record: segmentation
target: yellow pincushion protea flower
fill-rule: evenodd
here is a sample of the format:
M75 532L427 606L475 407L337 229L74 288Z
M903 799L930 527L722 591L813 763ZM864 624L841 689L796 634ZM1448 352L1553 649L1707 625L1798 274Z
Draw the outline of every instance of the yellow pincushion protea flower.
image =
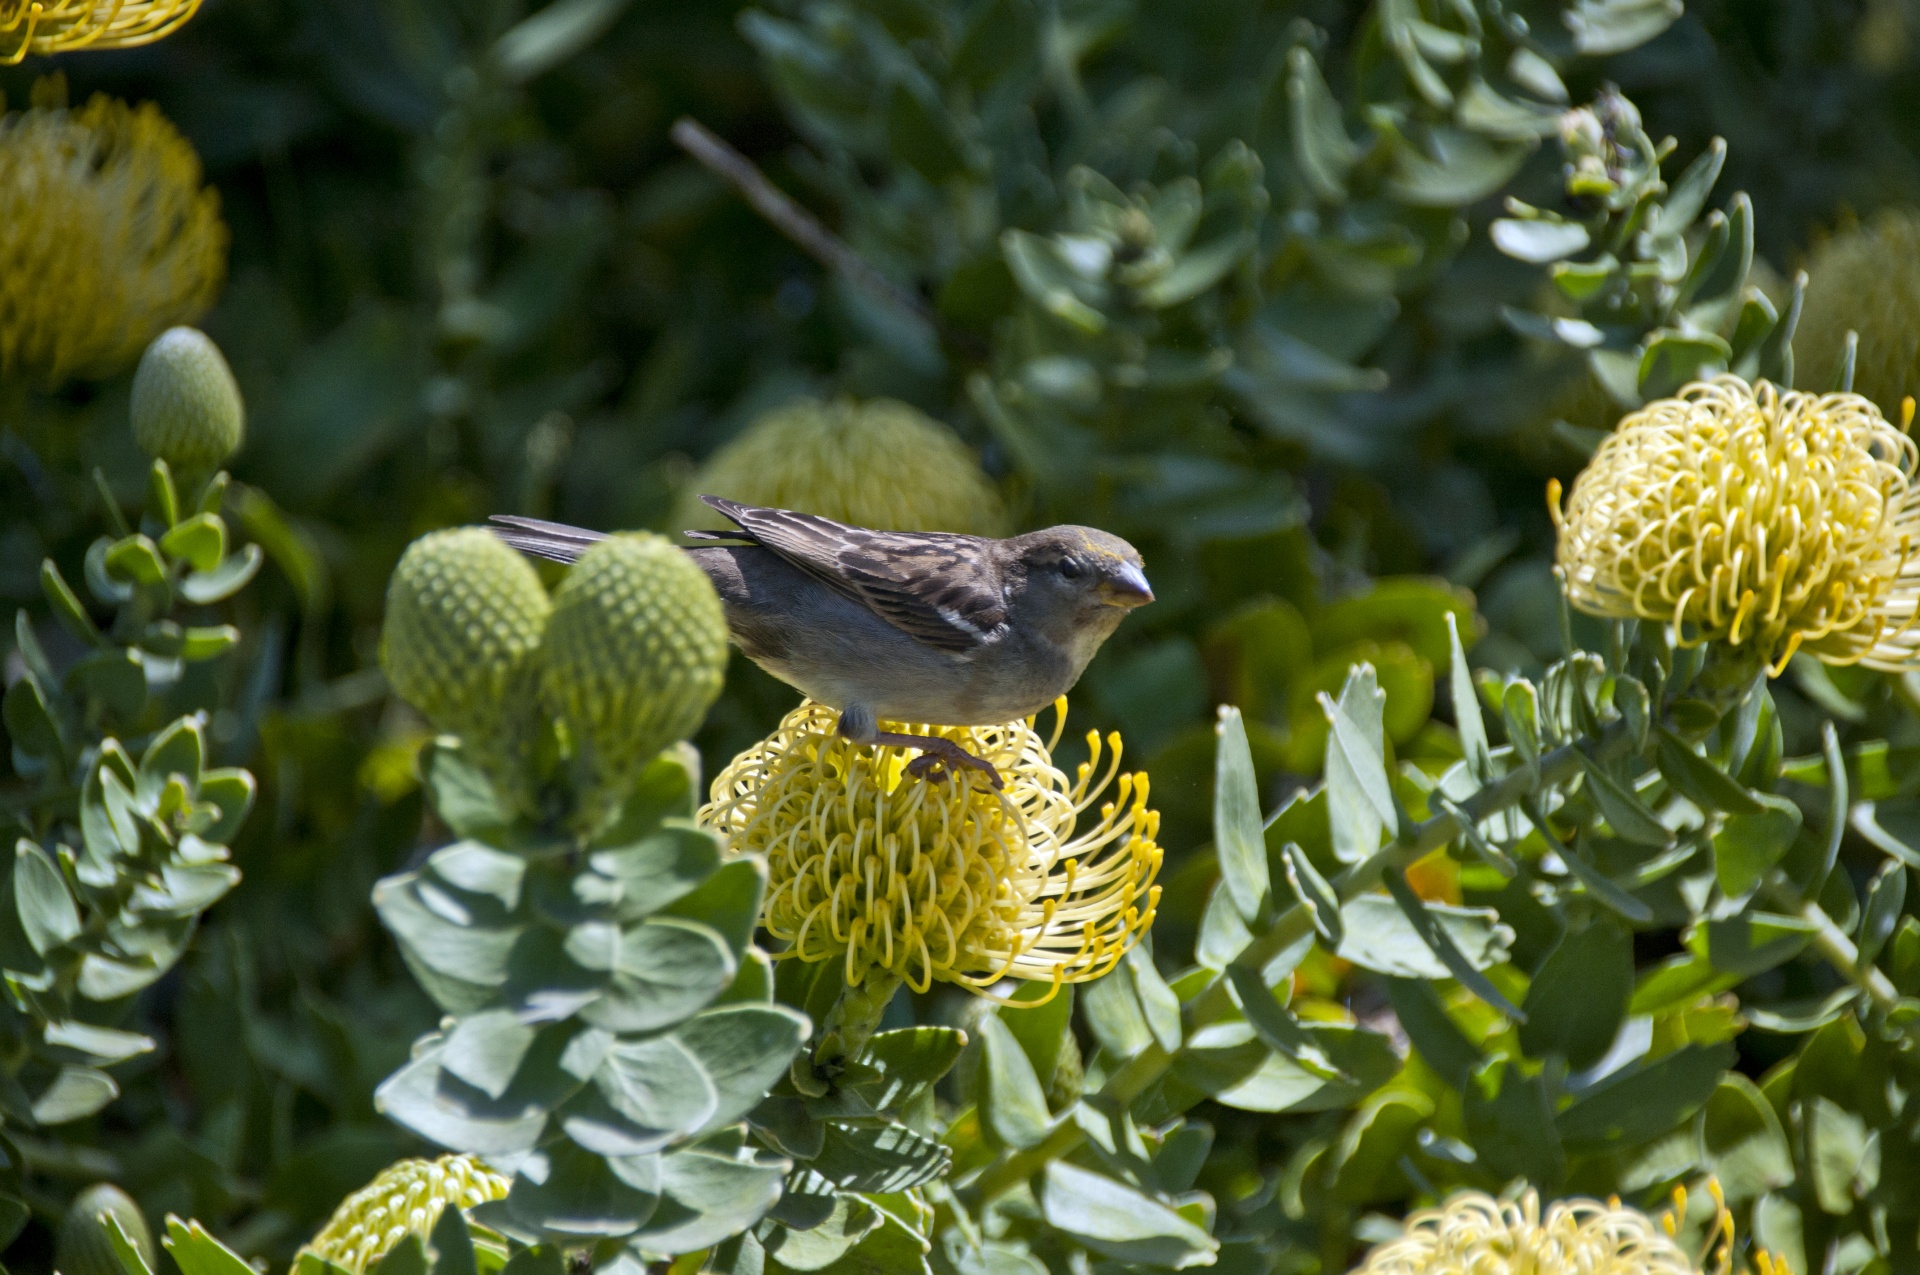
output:
M890 531L934 531L993 536L1007 534L1007 514L999 493L972 453L948 427L903 403L882 399L862 403L844 398L829 403L804 398L760 415L741 435L718 450L693 479L675 514L674 531L690 528L727 529L731 523L696 500L698 494L718 495L746 503L810 513L852 525Z
M1898 670L1920 665L1920 632L1913 629L1920 584L1920 499L1915 493L1916 447L1869 400L1854 394L1812 395L1724 375L1634 411L1601 443L1561 511L1557 481L1548 486L1558 536L1557 562L1573 605L1595 616L1665 620L1677 646L1714 640L1753 651L1777 672L1802 648L1826 662Z
M224 274L227 232L219 217L217 192L201 186L202 168L193 148L150 103L137 107L97 94L83 109L66 109L63 86L57 77L35 88L36 108L0 118L0 377L19 372L51 384L71 375L106 375L130 363L164 328L194 320L211 305Z
M771 736L735 759L715 780L699 821L724 837L731 852L765 854L771 873L761 924L789 947L775 958L844 959L847 984L858 986L873 972L903 979L920 992L939 979L982 993L1006 977L1063 985L1106 974L1152 923L1161 889L1153 883L1162 859L1145 774L1119 775L1120 737L1100 738L1089 734L1090 759L1071 782L1050 760L1065 720L1065 699L1056 703L1054 738L1043 741L1030 720L989 727L941 727L882 722L881 729L940 735L995 764L1005 781L1004 792L970 769L925 782L903 774L915 750L857 745L836 734L837 712L808 700L789 714ZM1117 788L1092 827L1076 835L1077 820L1117 781Z
M378 1174L370 1184L344 1199L324 1227L302 1250L358 1273L364 1271L392 1250L409 1232L427 1239L445 1207L451 1205L464 1209L506 1197L512 1181L468 1155L446 1155L436 1160L412 1159L397 1162Z
M123 49L147 44L171 34L198 12L201 0L0 0L0 66L18 63L29 54L46 55L85 49Z
M1550 1203L1543 1216L1538 1192L1528 1188L1517 1200L1503 1201L1479 1192L1459 1192L1440 1207L1417 1212L1406 1218L1402 1235L1376 1246L1353 1275L1693 1275L1711 1268L1715 1275L1732 1275L1735 1228L1716 1181L1706 1183L1715 1208L1697 1255L1689 1254L1675 1238L1688 1207L1685 1188L1675 1189L1672 1206L1656 1218L1612 1200L1573 1198ZM1789 1275L1784 1260L1760 1250L1754 1257L1760 1275Z

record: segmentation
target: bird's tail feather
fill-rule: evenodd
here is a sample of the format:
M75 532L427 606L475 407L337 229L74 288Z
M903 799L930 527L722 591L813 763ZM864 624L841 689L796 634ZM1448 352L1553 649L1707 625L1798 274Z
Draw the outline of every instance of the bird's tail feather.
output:
M605 538L605 533L553 522L512 515L493 515L490 519L495 535L512 548L526 554L562 563L573 563L593 544Z

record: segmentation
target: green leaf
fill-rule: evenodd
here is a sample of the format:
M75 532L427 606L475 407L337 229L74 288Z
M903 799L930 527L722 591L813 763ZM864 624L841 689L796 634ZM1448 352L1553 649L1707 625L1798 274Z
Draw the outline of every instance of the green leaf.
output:
M1282 845L1281 852L1288 881L1300 903L1307 909L1315 930L1330 947L1338 948L1344 937L1344 924L1342 908L1337 894L1316 869L1299 845L1289 841Z
M1147 1026L1162 1049L1170 1053L1180 1046L1182 1039L1182 1025L1179 999L1160 975L1153 961L1150 948L1144 943L1131 948L1121 963L1131 975Z
M85 656L70 667L63 680L64 687L77 698L92 699L121 721L130 723L139 718L147 703L148 685L145 667L133 649L110 647Z
M1730 814L1713 838L1713 853L1716 876L1722 892L1737 899L1755 889L1785 854L1799 832L1802 817L1799 808L1788 799L1765 793L1755 793L1755 799L1764 808L1755 814Z
M1381 877L1390 895L1421 939L1431 950L1450 974L1481 999L1512 1019L1524 1025L1526 1014L1515 1006L1480 972L1481 967L1458 946L1446 925L1435 912L1414 893L1401 870L1390 867ZM1510 929L1506 939L1512 941Z
M1324 1079L1352 1083L1352 1078L1344 1075L1300 1024L1289 1015L1259 972L1237 965L1228 967L1226 973L1244 1017L1263 1043L1304 1069Z
M1647 905L1623 889L1575 850L1562 843L1533 799L1527 798L1521 802L1523 809L1548 846L1594 899L1631 923L1644 924L1652 920L1652 911Z
M925 1090L945 1076L958 1059L968 1040L965 1033L950 1027L922 1026L875 1033L860 1057L861 1063L880 1072L880 1079L854 1086L876 1110L898 1110L911 1106ZM1028 1019L1029 1015L1045 1017L1046 1009L1012 1011L1009 1028L1026 1048L1030 1034L1040 1034ZM1048 1006L1063 1000L1070 1008L1072 1000L1067 987Z
M1613 1073L1556 1115L1555 1126L1570 1149L1583 1150L1634 1146L1674 1127L1706 1102L1735 1058L1733 1046L1723 1042L1708 1046L1689 1045L1650 1062L1644 1060Z
M1219 1245L1210 1235L1169 1207L1109 1177L1058 1160L1047 1166L1039 1197L1045 1221L1092 1250L1119 1261L1175 1269L1211 1264Z
M612 1161L564 1142L555 1142L520 1167L504 1208L514 1221L571 1245L600 1238L626 1236L651 1219L658 1209L660 1162L656 1156Z
M166 1219L167 1236L162 1243L184 1275L255 1275L252 1266L211 1236L197 1221L187 1222L170 1213Z
M597 1154L620 1157L648 1155L701 1128L716 1111L718 1096L714 1085L697 1059L671 1036L619 1042L608 1049L593 1076L591 1088L581 1091L562 1108L562 1127L575 1142Z
M1795 1178L1794 1160L1783 1127L1771 1103L1753 1082L1735 1071L1724 1076L1695 1121L1701 1163L1716 1175L1728 1199L1736 1204L1792 1184Z
M74 636L91 646L98 647L104 645L105 639L50 557L41 561L40 576L42 589L55 615Z
M990 1013L979 1020L983 1057L979 1101L985 1124L1002 1144L1022 1151L1038 1145L1050 1131L1052 1119L1040 1081L1028 1056L1006 1026Z
M152 586L164 583L167 577L167 571L153 542L145 535L135 534L112 543L105 552L104 566L111 579L136 586Z
M512 820L485 773L453 739L444 738L431 741L420 754L422 777L436 814L459 836L485 840L499 835Z
M139 767L136 794L143 804L156 803L169 777L180 776L190 791L198 788L202 774L205 744L199 719L195 717L182 717L158 733L143 755Z
M1623 1020L1633 989L1634 971L1631 936L1604 917L1596 917L1583 928L1567 930L1534 975L1523 1003L1528 1018L1519 1030L1520 1045L1534 1059L1559 1054L1577 1072L1604 1058Z
M547 1125L547 1110L543 1105L500 1103L487 1108L466 1101L458 1091L458 1082L442 1083L441 1048L431 1046L411 1059L380 1084L374 1095L375 1109L402 1126L441 1146L484 1155L505 1155L531 1150Z
M180 658L189 663L198 663L216 658L237 646L241 637L240 630L230 625L190 626L184 630L179 653Z
M1434 1112L1434 1101L1425 1094L1413 1090L1391 1089L1370 1096L1350 1118L1332 1157L1334 1168L1333 1186L1336 1197L1348 1203L1362 1203L1395 1193L1397 1166L1412 1145L1414 1133Z
M61 1068L52 1081L32 1102L32 1116L40 1125L57 1125L93 1115L118 1097L119 1089L112 1077L100 1070L89 1067L70 1065Z
M1718 810L1733 814L1759 814L1764 808L1746 789L1663 726L1655 726L1659 770L1669 784L1703 810Z
M631 1244L647 1253L677 1254L707 1248L752 1226L778 1200L788 1163L782 1160L688 1148L661 1156L659 1178L662 1200L649 1222L633 1235Z
M433 1275L477 1275L475 1252L463 1208L449 1207L442 1210L431 1231L431 1244L435 1254Z
M1354 1105L1392 1076L1402 1065L1390 1042L1382 1035L1343 1025L1303 1024L1303 1029L1342 1073L1353 1078L1353 1083L1327 1080L1264 1046L1248 1023L1227 1021L1198 1028L1174 1060L1174 1075L1229 1107L1262 1112L1312 1112L1338 1109Z
M1103 1049L1118 1059L1129 1059L1155 1040L1127 969L1118 968L1087 985L1082 1001L1089 1026Z
M1015 992L1013 1003L1000 1006L994 1014L1019 1043L1044 1088L1051 1083L1071 1031L1072 1009L1075 1001L1073 984L1066 984L1056 989L1045 983L1029 982Z
M1389 978L1386 982L1389 1000L1412 1046L1440 1077L1456 1087L1464 1089L1466 1076L1478 1070L1485 1062L1482 1052L1470 1042L1448 1014L1433 982L1421 979Z
M1462 1106L1467 1135L1478 1157L1478 1163L1501 1178L1521 1177L1545 1190L1554 1190L1566 1174L1566 1154L1554 1125L1552 1097L1544 1075L1527 1075L1512 1060L1497 1060L1463 1086Z
M1438 979L1453 976L1397 902L1386 895L1368 894L1351 899L1341 910L1345 934L1336 955L1375 972L1397 977ZM1484 969L1505 962L1514 935L1493 910L1431 905L1425 910L1448 931L1456 946L1477 969Z
M588 860L593 869L621 883L619 914L622 920L636 920L656 912L695 890L720 867L718 843L712 834L682 823L661 826L651 835L627 845L594 851Z
M1340 103L1335 99L1309 49L1298 43L1288 53L1288 91L1292 152L1295 164L1315 197L1327 203L1342 203L1348 198L1347 177L1359 157L1359 149L1346 132Z
M1857 948L1855 969L1865 971L1877 958L1900 918L1907 887L1906 866L1896 859L1887 862L1871 882L1856 937Z
M35 843L22 838L16 844L12 880L15 906L26 937L36 953L43 956L78 937L82 924L78 909L63 874L50 856Z
M661 909L661 917L677 917L701 923L720 935L737 961L744 955L751 941L767 879L767 867L759 857L740 857L723 864L693 891ZM711 834L698 831L697 836L712 840Z
M1723 167L1727 151L1726 141L1715 136L1703 151L1674 182L1668 194L1649 221L1647 230L1654 235L1684 235L1701 213Z
M1750 911L1735 916L1707 921L1705 928L1705 954L1715 969L1744 978L1751 977L1781 964L1797 955L1807 946L1818 928L1815 924L1798 917ZM1698 951L1697 936L1688 945Z
M185 576L178 584L178 592L183 599L196 605L208 605L222 601L239 592L257 573L263 561L263 552L257 544L248 544L237 553L228 556L210 571L196 571Z
M737 968L730 948L721 935L704 925L675 918L655 918L621 931L611 980L603 996L581 1011L582 1021L618 1032L648 1031L670 1026L703 1008L728 984Z
M1573 256L1584 250L1590 242L1589 232L1580 223L1555 220L1500 218L1490 224L1489 237L1496 249L1507 256L1527 263L1542 264Z
M1877 1136L1860 1117L1823 1096L1816 1096L1803 1106L1803 1118L1807 1126L1808 1172L1820 1210L1837 1217L1852 1213L1856 1199L1872 1188L1873 1182L1862 1180L1870 1172L1877 1179L1878 1155L1871 1155Z
M1717 334L1664 329L1653 333L1646 341L1638 372L1638 389L1644 399L1668 397L1684 385L1725 371L1731 361L1731 345Z
M1223 882L1240 915L1250 925L1257 921L1268 902L1270 883L1259 798L1252 756L1240 709L1224 705L1219 708L1216 730L1218 741L1214 794L1214 838Z
M492 50L494 62L510 83L522 83L560 65L604 33L626 8L630 0L556 0L524 18L499 37Z
M1470 774L1477 782L1484 783L1492 779L1489 744L1478 698L1474 692L1471 671L1462 644L1456 615L1448 610L1446 620L1450 656L1449 692L1462 752Z
M1673 23L1683 12L1682 0L1577 0L1562 16L1573 36L1576 50L1585 55L1600 56L1627 51L1651 40Z
M888 1193L909 1190L933 1180L944 1173L952 1157L947 1147L902 1125L852 1126L832 1122L827 1126L824 1149L809 1167L841 1190Z
M1637 795L1582 751L1579 755L1589 792L1616 836L1639 845L1663 847L1671 843L1673 834L1646 808Z
M63 763L65 759L61 733L52 708L35 677L28 675L18 679L5 690L3 714L5 727L16 757L31 757L46 763Z
M199 513L175 524L160 538L159 547L168 557L187 563L193 571L203 573L214 571L225 557L227 544L226 524L217 514Z
M1356 863L1378 851L1383 829L1397 831L1397 815L1383 759L1385 695L1379 691L1372 667L1365 662L1352 666L1337 702L1321 694L1320 701L1330 726L1325 761L1328 818L1334 852L1342 863Z
M806 1040L811 1025L803 1013L779 1005L737 1005L703 1011L675 1031L675 1038L702 1065L715 1088L717 1099L714 1111L697 1132L705 1133L744 1118L786 1071L789 1062Z
M1534 149L1530 143L1494 141L1464 130L1441 125L1430 128L1425 149L1403 139L1393 150L1393 167L1387 181L1387 191L1396 199L1420 208L1456 208L1475 203L1507 185Z
M152 1038L143 1034L69 1020L47 1023L41 1037L57 1060L83 1063L92 1066L109 1066L152 1051L157 1044Z
M518 1014L508 1009L490 1009L461 1019L447 1036L441 1062L448 1072L497 1100L505 1093L535 1037L535 1028L522 1022Z

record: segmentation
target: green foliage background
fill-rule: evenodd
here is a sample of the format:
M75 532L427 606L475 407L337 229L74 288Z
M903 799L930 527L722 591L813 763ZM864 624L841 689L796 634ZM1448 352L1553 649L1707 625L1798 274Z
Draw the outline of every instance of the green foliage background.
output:
M1543 268L1500 254L1488 237L1503 194L1605 224L1607 214L1562 200L1564 154L1548 121L1512 119L1437 165L1448 117L1381 31L1416 6L1234 0L799 0L752 9L697 0L605 8L611 25L573 54L515 79L492 50L524 12L506 0L215 0L178 35L145 49L0 68L0 89L17 108L39 75L161 106L199 149L233 232L229 284L205 326L229 356L250 410L227 513L270 565L227 612L246 637L210 685L209 763L250 768L260 793L233 853L244 880L208 917L181 968L140 1000L128 1025L160 1045L115 1069L124 1096L94 1117L17 1137L35 1220L5 1260L43 1269L51 1221L78 1187L111 1177L149 1209L197 1217L238 1251L284 1261L341 1197L420 1142L375 1112L371 1094L438 1018L368 904L373 885L447 839L409 769L423 725L389 697L374 658L387 576L412 537L502 511L661 531L695 464L766 409L799 394L900 397L954 426L1004 484L1023 527L1070 520L1109 526L1140 544L1161 599L1108 644L1076 696L1075 724L1120 728L1166 814L1167 896L1153 951L1165 976L1189 966L1214 880L1215 703L1242 707L1263 810L1318 780L1328 731L1313 693L1340 692L1355 659L1377 668L1393 758L1440 767L1460 755L1445 616L1455 615L1476 666L1535 677L1563 653L1542 484L1571 477L1610 416L1577 352L1533 339L1508 310L1554 313ZM1516 16L1556 51L1572 104L1617 85L1655 138L1676 138L1668 181L1723 137L1728 158L1706 208L1751 197L1752 285L1783 312L1813 244L1874 209L1920 200L1919 13L1903 1L1696 0L1656 37L1618 54L1580 54L1555 3L1421 6L1433 23L1485 22L1484 49L1432 55L1452 100L1481 66L1500 85ZM1365 1083L1304 1113L1228 1119L1196 1180L1236 1215L1246 1269L1341 1270L1387 1216L1437 1187L1387 1161L1320 1184L1301 1153L1463 1098L1336 1054ZM47 618L38 565L50 556L73 578L103 519L88 474L97 465L129 504L147 482L125 426L130 374L49 392L0 382L0 601ZM1911 795L1916 691L1907 680L1800 664L1774 688L1782 756L1817 757L1828 718L1846 741L1890 740L1879 800ZM667 137L684 114L731 142L914 299L909 308L832 276ZM1499 905L1536 1004L1584 939L1624 979L1677 956L1684 913L1638 929L1582 927L1469 873L1468 900ZM1672 1021L1704 1075L1763 1076L1807 1039L1786 1026L1735 1033L1731 1008L1688 1002ZM709 773L772 725L792 695L739 660L698 743ZM1863 1147L1908 1117L1858 1109L1851 1066L1877 1048L1853 1026L1803 1100ZM1179 223L1160 273L1094 287L1062 272L1055 235L1103 231L1149 258ZM1554 1189L1652 1191L1671 1178L1620 1151L1541 1165L1510 1146L1510 1166ZM1300 146L1302 58L1320 66L1361 157L1317 168ZM1364 974L1342 985L1327 966L1322 994L1414 1037L1436 994ZM1831 1217L1916 1213L1892 1188L1801 1175ZM1741 996L1771 1003L1824 996L1833 980L1812 962L1754 971ZM1717 1128L1779 1130L1790 1099L1726 1084ZM1859 1219L1829 1223L1844 1268L1915 1261L1911 1230L1875 1252ZM1879 878L1878 843L1849 834L1840 853L1848 901ZM894 1014L959 1023L972 1006L937 992ZM1521 1035L1524 1052L1592 1062L1593 1042ZM1640 1140L1694 1136L1695 1102ZM1889 1183L1920 1161L1876 1150ZM1578 622L1576 641L1608 650L1601 626ZM1126 1052L1083 1021L1080 1041ZM1818 1120L1791 1118L1804 1152ZM1616 2L1616 21L1662 8Z

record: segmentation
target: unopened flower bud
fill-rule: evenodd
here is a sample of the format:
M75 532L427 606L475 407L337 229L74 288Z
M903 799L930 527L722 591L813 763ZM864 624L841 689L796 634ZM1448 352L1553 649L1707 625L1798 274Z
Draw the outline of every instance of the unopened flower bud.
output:
M152 1269L157 1262L151 1231L137 1203L116 1185L101 1182L82 1191L69 1206L56 1234L55 1267L64 1275L124 1275L125 1269L114 1248L108 1218L112 1219Z
M238 386L219 347L197 328L172 327L153 341L142 356L132 386L130 412L135 441L147 455L166 461L173 469L186 473L210 472L238 450L243 440L245 412Z
M551 604L533 566L482 527L433 532L409 545L389 583L380 662L396 693L419 710L439 729L459 735L476 760L497 780L510 804L519 805L531 784L526 772L535 684L534 664Z
M583 554L556 591L543 657L543 690L546 707L565 725L588 785L581 820L590 825L620 800L642 769L667 746L694 732L720 691L727 658L727 632L720 602L703 571L682 551L657 534L629 533L607 537Z

